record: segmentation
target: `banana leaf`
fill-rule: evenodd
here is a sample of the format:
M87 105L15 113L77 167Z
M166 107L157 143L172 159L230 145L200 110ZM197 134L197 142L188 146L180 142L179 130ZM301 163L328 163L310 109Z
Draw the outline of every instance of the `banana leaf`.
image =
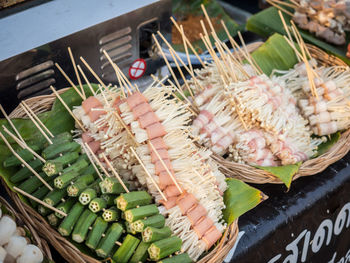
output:
M210 18L214 18L214 17L224 21L231 35L235 36L239 30L240 31L244 29L244 27L240 26L229 16L226 13L219 3L215 0L197 0L193 1L185 0L173 0L173 13L178 20L181 20L182 17L186 17L188 15L203 16L203 20L205 21L205 18L201 8L202 3L205 7ZM206 47L201 40L197 40L192 43L197 52L201 53L206 51ZM216 32L219 38L219 39L223 41L227 39L227 36L223 28ZM184 48L182 44L173 44L173 48L177 51L181 52L185 52ZM190 50L192 49L188 49L189 53L192 54L194 53ZM211 38L212 43L214 43L213 39Z
M247 30L253 32L262 36L267 37L276 32L282 34L286 34L283 25L279 16L277 8L273 7L270 7L250 17L247 22L246 26ZM350 64L350 60L346 57L347 45L339 46L332 45L318 38L309 32L301 29L299 29L301 36L308 42L340 58L347 63ZM290 24L291 16L284 14L283 15L288 26Z
M225 220L227 224L231 224L237 218L255 207L263 201L269 198L259 190L250 186L242 181L235 179L230 178L226 180L228 187L224 194L224 202L226 207L223 211L224 220Z

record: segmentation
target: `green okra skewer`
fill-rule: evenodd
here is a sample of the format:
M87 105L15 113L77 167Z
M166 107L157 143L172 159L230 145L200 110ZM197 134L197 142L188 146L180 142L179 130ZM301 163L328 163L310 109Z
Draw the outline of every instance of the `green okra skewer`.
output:
M75 161L79 158L79 154L76 152L69 152L53 160L47 160L42 169L48 176L51 176L60 173L64 168L66 166L69 164L73 163Z
M18 171L14 174L14 175L10 177L10 181L15 184L16 184L24 180L29 178L32 174L32 173L27 167L23 167ZM29 166L33 168L36 172L40 171L41 167L42 167L42 163L39 159L35 159L35 160L28 162Z
M22 163L16 156L12 155L3 161L3 166L7 168L8 167L18 166L22 164ZM25 149L21 149L17 151L16 152L23 160L27 162L35 160L33 155L29 150ZM31 146L31 149L34 151L38 151L39 149L39 147L35 146Z
M47 159L52 159L57 157L61 154L63 154L67 152L80 151L81 149L81 147L79 143L75 142L64 142L60 144L58 144L54 143L50 145L42 151L42 155L44 159L49 160Z
M113 260L116 262L121 263L127 263L131 257L137 247L140 242L141 241L137 238L133 236L128 234L122 244L117 250L113 256Z
M105 258L110 255L110 253L115 244L116 240L117 242L121 236L123 232L123 227L118 223L113 223L108 229L105 235L101 240L98 245L96 249L96 254L100 257Z
M102 194L100 197L106 201L107 206L110 206L114 205L114 201L116 197L116 195L110 194Z
M77 201L73 198L69 198L69 199L65 201L60 203L56 208L61 211L67 214L68 214L70 210L76 202ZM57 212L55 212L55 215L59 218L63 218L65 217L61 214Z
M124 223L126 228L127 233L129 233L135 235L138 233L135 231L130 223L125 221Z
M148 217L159 213L159 211L156 205L155 204L151 204L151 205L142 206L137 208L135 208L125 211L125 219L126 221L131 223L135 221L141 219L145 219L143 218Z
M48 194L50 190L45 186L43 186L39 187L34 193L31 194L35 197L41 200ZM32 200L30 200L30 202L32 206L32 207L36 208L38 205L38 203L36 201ZM51 185L50 182L49 184Z
M74 183L73 183L67 187L67 192L68 196L75 197L80 195L82 191L86 189L88 186L89 185L95 181L95 177L91 174L84 174L86 175L82 175L77 178Z
M51 191L50 191L44 199L43 201L48 204L52 206L56 206L66 195L66 190L64 189L55 189Z
M172 233L171 229L167 226L166 227L160 228L150 227L146 227L146 228L142 233L142 238L143 242L153 242L170 237Z
M190 263L194 262L192 260L187 253L183 253L167 258L166 258L160 261L157 262L159 263Z
M79 173L75 171L69 171L59 176L54 179L54 186L59 189L63 189L64 188L73 180L79 176Z
M51 214L47 216L48 221L50 225L55 226L57 226L58 225L60 220L55 214L56 213L51 213Z
M72 238L75 242L80 243L82 243L85 239L88 232L89 228L93 222L94 222L97 217L97 215L89 210L87 209L86 209L81 216L74 227L73 233L72 234Z
M96 248L102 237L102 236L107 228L108 226L108 222L107 222L103 219L101 217L97 217L92 227L92 229L89 233L85 243L90 249L96 249Z
M164 258L180 250L182 245L182 241L179 237L175 236L172 236L155 242L151 244L151 245L148 249L148 251L150 259L156 261Z
M96 213L107 207L107 203L105 199L96 197L96 198L93 199L89 204L89 209L94 213Z
M96 199L97 194L95 189L91 188L87 188L81 193L79 197L79 201L82 205L86 205L90 203L95 197Z
M108 209L105 209L102 215L103 220L107 222L116 221L120 218L120 211L114 207L112 207Z
M116 198L115 202L119 210L125 211L129 209L136 208L137 206L141 206L150 204L152 201L152 197L145 191L135 191L133 192L125 193Z
M39 187L43 185L43 184L37 177L33 175L26 180L21 183L18 187L19 188L24 191L30 194L37 190ZM46 181L48 181L48 177L43 173L39 173L39 177L40 176Z
M68 173L73 171L79 173L83 172L85 168L86 168L90 165L89 164L84 158L78 160L70 166L64 169L63 172L64 173Z
M55 137L51 139L52 143L56 145L56 146L61 144L71 142L73 139L73 137L71 133L69 132L64 132L57 135L55 135ZM45 139L44 148L46 148L50 145Z
M102 194L117 194L124 193L125 191L125 190L121 184L119 182L117 178L112 177L108 177L99 183ZM127 186L128 188L128 185Z
M165 224L165 218L163 215L159 214L153 216L151 216L145 219L136 220L135 222L131 223L133 229L137 232L143 232L143 231L146 227L150 226L158 228L163 228Z
M148 249L151 244L150 243L146 243L141 241L138 246L130 260L129 263L134 263L145 262L148 256Z
M79 218L84 209L84 206L78 202L74 204L74 205L69 212L69 213L63 220L60 225L58 229L59 233L63 236L69 236L75 224Z

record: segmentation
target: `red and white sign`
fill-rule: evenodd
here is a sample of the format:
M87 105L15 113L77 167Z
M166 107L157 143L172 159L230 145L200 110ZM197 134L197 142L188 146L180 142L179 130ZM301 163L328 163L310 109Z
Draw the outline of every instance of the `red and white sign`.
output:
M135 80L143 76L146 70L146 61L143 59L136 59L132 64L129 69L129 77L134 80Z

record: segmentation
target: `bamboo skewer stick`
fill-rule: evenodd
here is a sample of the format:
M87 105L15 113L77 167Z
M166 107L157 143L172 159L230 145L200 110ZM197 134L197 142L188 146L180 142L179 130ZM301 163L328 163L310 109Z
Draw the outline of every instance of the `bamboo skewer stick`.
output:
M76 117L65 102L64 101L55 89L51 86L50 87L53 92L63 105L73 118L77 123L81 129L85 132L86 132L86 130L81 122Z
M102 182L103 178L103 177L100 172L93 160L92 160L90 155L88 153L87 156L90 162L93 166L96 172L101 180ZM86 148L85 143L83 143L81 144L85 152L87 153L88 151L87 146Z
M1 132L0 131L0 136L12 153L15 157L21 161L23 165L29 169L51 192L53 189L38 173L25 161L24 161L22 157L16 153L10 144Z
M38 129L40 132L51 145L53 143L49 137L47 135L42 129L40 126L33 117L28 111L25 106L21 103L20 105L21 107L25 112L30 119L33 123Z
M12 133L3 125L2 126L3 130L11 137L15 140L18 145L24 149L26 149L30 152L37 158L42 162L44 163L47 161L43 158L29 147L28 145L24 143Z
M81 68L80 65L77 65L77 67L79 71L83 77L85 81L93 95L94 96L96 96L96 94L94 90L91 85L91 84L87 78L85 74Z
M7 114L1 104L0 105L0 109L6 119L9 123L12 128L15 132L20 140L25 144L26 144L26 143L23 138L20 134L16 127L15 126L12 121Z
M66 79L69 83L74 89L83 100L84 100L84 96L83 95L79 90L68 76L64 71L59 65L58 63L55 63L55 65L59 70L61 73Z
M100 167L104 173L106 175L104 176L111 177L107 170L105 168L97 157L93 152L87 143L84 143L86 148L92 156L95 161Z
M196 51L191 43L185 35L185 33L183 36L186 42L194 54L200 62L203 68L206 68L206 65L205 64L200 57ZM173 17L170 17L170 21L171 20L173 24L180 33L181 35L181 29L180 27Z
M106 163L110 168L115 177L117 178L119 182L127 193L129 193L130 192L122 180L117 172L107 158L104 153L102 155Z
M70 58L72 62L75 73L81 90L81 92L84 98L86 99L85 91L84 90L82 84L77 68L72 52L70 47L68 47L68 50Z
M24 191L20 189L15 186L14 185L13 189L23 195L44 206L48 208L53 211L58 213L65 217L68 215L64 212L50 205L35 197Z
M299 6L297 5L286 2L277 0L269 0L275 2L277 4L282 5L295 9Z
M54 138L54 136L50 131L37 116L33 111L25 102L26 101L22 101L22 103L32 115L37 122L37 123L41 125L48 134L53 138Z
M83 63L88 69L90 72L95 78L102 86L103 88L107 90L107 87L106 86L98 76L96 73L90 66L83 57L80 57L80 59Z
M165 201L169 201L168 200L152 176L149 172L140 158L136 152L131 146L130 148L131 150L138 161L144 170L147 175L155 186Z
M165 169L168 174L171 178L177 188L180 192L181 193L183 193L183 191L179 185L177 181L173 175L169 170L168 168L161 157L156 149L150 140L149 139L149 143L152 149L155 153L157 157L160 161L162 165Z
M267 2L275 7L280 10L292 17L293 15L291 12L282 7L271 0L266 0Z
M118 112L114 111L114 114L122 125L127 132L128 134L135 143L137 147L138 146L140 145L136 140L135 136L132 133L129 128L125 123L123 119L121 117Z
M180 32L182 37L184 49L185 49L186 56L188 64L193 75L194 73L193 68L189 55L187 44L185 38L184 30L182 24L180 27L181 31Z
M209 17L205 7L202 3L201 5L201 8L204 14L207 21L212 32L212 35L213 33L216 37L217 36L216 33L215 29L210 19L210 17Z

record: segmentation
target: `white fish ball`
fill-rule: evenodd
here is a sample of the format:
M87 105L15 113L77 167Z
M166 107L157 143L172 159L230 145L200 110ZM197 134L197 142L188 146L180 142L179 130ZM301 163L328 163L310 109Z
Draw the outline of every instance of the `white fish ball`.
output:
M1 246L7 243L12 235L15 233L16 229L16 224L14 220L10 217L6 215L7 216L3 216L0 221L0 244Z
M37 246L30 244L28 245L26 245L21 256L17 259L17 263L41 263L43 260L43 255L41 251Z
M19 236L12 236L9 241L6 247L7 253L8 253L15 258L16 258L21 255L23 251L27 244L27 240L23 237Z

